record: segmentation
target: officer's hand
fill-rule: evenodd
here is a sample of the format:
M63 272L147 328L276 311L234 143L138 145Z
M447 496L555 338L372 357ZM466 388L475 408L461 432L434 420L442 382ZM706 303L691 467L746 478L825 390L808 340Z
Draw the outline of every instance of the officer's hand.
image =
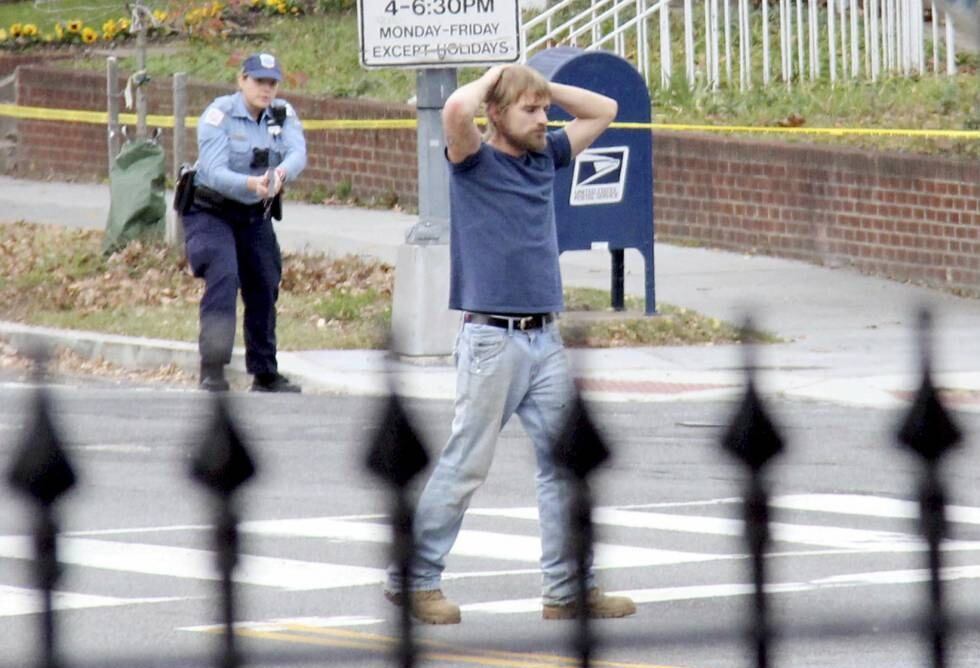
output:
M260 176L250 176L247 180L247 187L254 192L261 198L264 199L269 197L269 176L268 172Z
M286 180L286 170L281 167L276 167L272 172L272 182L270 186L270 197L273 197L279 194L283 187Z

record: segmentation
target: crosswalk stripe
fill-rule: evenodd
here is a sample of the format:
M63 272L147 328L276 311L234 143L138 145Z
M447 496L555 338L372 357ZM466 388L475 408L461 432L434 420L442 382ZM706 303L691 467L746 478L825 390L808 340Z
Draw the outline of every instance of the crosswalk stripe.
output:
M96 539L96 535L157 532L173 529L200 531L210 529L202 524L177 527L159 527L82 532L59 537L59 560L65 564L124 572L199 580L218 580L214 552L190 548ZM384 569L250 555L241 555L234 577L238 583L289 590L335 589L384 583L386 576ZM907 552L925 549L923 540L913 533L793 523L776 522L771 525L774 540L792 544L810 545L848 552ZM460 580L536 572L542 546L534 528L516 533L470 530L461 531L452 554L515 563L514 569L454 571L444 578ZM349 542L388 544L392 532L382 516L362 515L242 522L241 533ZM592 515L597 524L633 529L740 538L744 527L742 520L707 515L671 514L661 503L647 506L597 507ZM851 494L790 494L773 497L771 505L785 510L890 519L910 519L918 516L918 503L899 499ZM638 567L742 559L745 554L692 552L598 542L595 548L596 568ZM892 571L869 574L849 574L812 582L772 585L782 591L804 591L814 587L909 583L926 580L926 571ZM696 597L742 595L742 584L650 590L637 600L675 600L672 596ZM0 586L0 616L36 613L40 601L32 596L33 589ZM59 592L55 607L71 608L108 606L181 599L104 597ZM33 544L29 536L0 536L0 558L33 559ZM524 521L537 521L536 507L469 509L470 515ZM980 507L949 506L949 520L980 525ZM943 570L946 579L980 579L980 565ZM506 601L477 604L473 610L505 611L532 604ZM980 550L980 541L945 541L944 550ZM737 498L683 503L689 507L736 504ZM772 552L777 557L832 552Z
M839 494L801 494L778 496L772 500L772 505L780 508L860 516L900 519L917 519L920 513L919 504L915 502L885 497ZM969 524L980 524L980 508L966 506L950 505L945 508L947 518L950 522Z
M388 542L391 536L389 527L383 524L340 521L329 518L308 518L292 520L273 520L242 523L241 532L266 535L378 542ZM450 554L510 561L538 563L541 553L541 543L539 537L484 531L462 530ZM726 554L707 554L597 543L594 550L594 565L600 568L614 568L689 563L736 558Z
M803 582L769 583L764 589L771 594L805 592L831 588L914 584L930 581L930 572L926 569L907 569L902 570L867 572L831 576ZM751 595L755 591L752 584L733 584L701 585L614 591L609 594L631 597L636 603L657 603ZM541 612L541 601L538 597L493 601L460 605L462 612L497 614L512 614ZM941 568L941 579L945 581L980 579L980 566Z
M804 525L773 522L769 527L774 541L860 551L897 552L919 551L925 549L925 543L919 535L896 532L856 529L818 525ZM632 528L638 528L721 536L743 536L745 524L740 520L707 516L679 515L607 508L596 508L593 513L593 520L596 524ZM529 520L538 520L537 508L532 507L515 508L474 509L469 512L477 515ZM980 550L980 542L962 541L950 541L944 544L945 549L956 550Z
M204 580L216 580L221 578L216 569L214 552L167 546L73 538L61 538L59 542L59 562L108 570ZM338 588L362 584L379 584L385 581L385 571L381 569L246 555L241 555L234 576L235 582L292 590L308 590ZM23 536L0 536L0 558L33 559L32 540Z
M52 607L57 610L63 610L118 606L145 603L167 602L183 599L172 597L148 598L122 598L55 591L52 598ZM0 585L0 617L6 617L33 614L42 612L42 602L39 590L30 588L24 588Z

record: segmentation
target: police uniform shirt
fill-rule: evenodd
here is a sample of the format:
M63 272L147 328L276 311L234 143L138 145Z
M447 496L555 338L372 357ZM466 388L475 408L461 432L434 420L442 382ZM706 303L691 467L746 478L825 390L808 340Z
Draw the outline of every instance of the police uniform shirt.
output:
M285 169L288 181L295 180L306 166L306 147L301 124L292 106L287 101L275 100L272 105L286 105L286 117L280 133L275 136L269 132L270 110L264 110L257 121L249 114L242 92L216 98L200 117L197 129L199 156L195 183L216 191L224 196L245 204L257 204L261 198L247 187L248 176L260 176L270 169L280 166ZM268 166L253 166L253 149L269 149Z

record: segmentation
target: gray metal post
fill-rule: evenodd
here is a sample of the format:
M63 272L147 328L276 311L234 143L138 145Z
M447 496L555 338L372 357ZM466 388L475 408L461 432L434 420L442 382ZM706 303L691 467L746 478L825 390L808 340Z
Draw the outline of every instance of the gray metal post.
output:
M406 244L399 248L396 265L396 277L392 309L393 353L409 356L445 356L451 354L460 315L448 309L449 283L449 209L448 170L444 154L444 140L441 116L443 104L456 87L457 78L455 69L427 69L417 73L417 124L419 219L406 235Z
M441 110L446 100L457 86L457 74L455 69L424 69L417 72L417 124L419 221L409 232L406 238L407 243L420 244L449 243L449 208L448 171L443 153L445 147L441 115Z
M173 75L173 113L174 117L173 140L173 164L172 171L175 185L179 177L180 167L187 160L185 143L186 135L185 120L187 113L187 73L179 72ZM176 213L169 207L167 217L166 242L170 245L181 245L183 241L183 228Z
M120 149L119 120L119 101L118 68L116 56L107 57L106 70L107 117L107 138L108 160L109 170L113 166Z

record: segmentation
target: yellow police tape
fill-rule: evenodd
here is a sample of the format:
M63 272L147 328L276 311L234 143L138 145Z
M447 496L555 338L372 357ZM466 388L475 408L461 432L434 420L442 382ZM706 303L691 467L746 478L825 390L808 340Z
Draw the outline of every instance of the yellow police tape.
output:
M895 136L976 140L980 138L980 130L904 129L870 128L831 128L760 126L724 126L699 124L643 123L615 122L610 127L617 129L630 129L693 132L783 134L801 134L835 136ZM0 116L37 120L64 121L98 124L108 124L108 112L56 109L5 104L0 104ZM361 120L347 119L303 120L304 131L327 130L367 130L412 129L416 127L416 118L397 119L367 119ZM173 128L175 123L174 116L158 115L147 115L146 122L148 127ZM122 113L118 116L121 124L135 125L137 120L136 114ZM196 127L198 118L189 116L185 121L185 127ZM566 123L556 122L549 125L560 126ZM476 120L485 123L485 118Z

